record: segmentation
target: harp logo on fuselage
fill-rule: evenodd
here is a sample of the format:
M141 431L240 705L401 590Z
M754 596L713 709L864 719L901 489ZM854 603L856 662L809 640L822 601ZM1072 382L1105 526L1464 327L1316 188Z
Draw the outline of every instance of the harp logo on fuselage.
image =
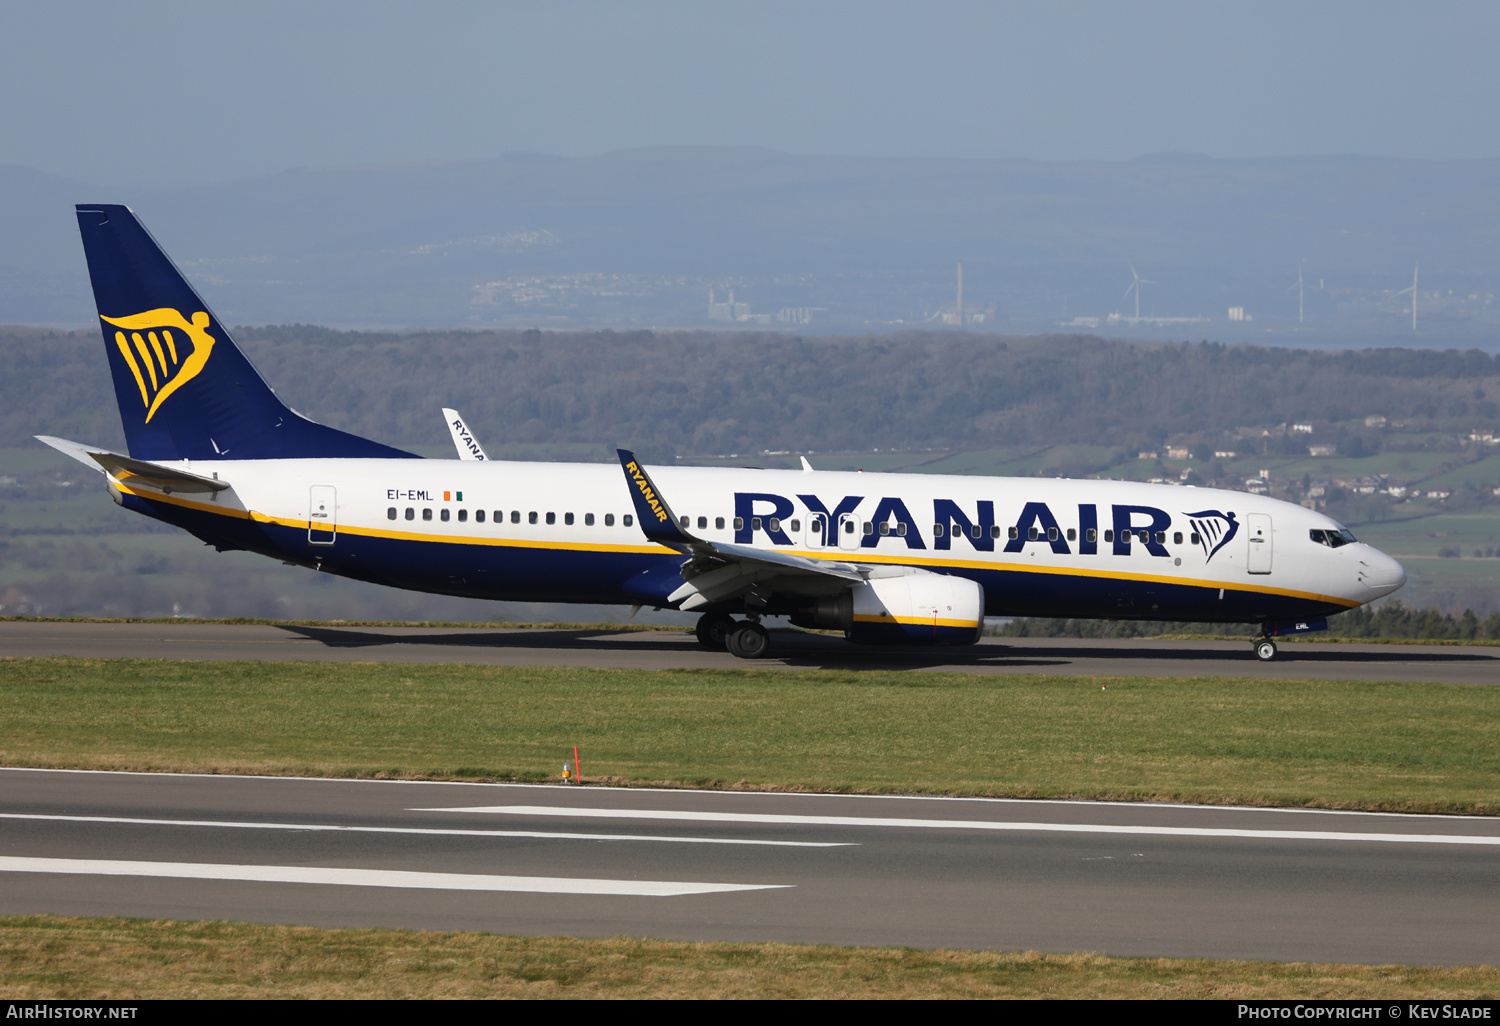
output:
M138 387L148 423L166 399L179 388L201 372L209 357L215 340L207 331L210 321L208 314L202 311L193 313L189 321L176 309L162 308L118 318L101 316L102 320L116 327L113 339Z

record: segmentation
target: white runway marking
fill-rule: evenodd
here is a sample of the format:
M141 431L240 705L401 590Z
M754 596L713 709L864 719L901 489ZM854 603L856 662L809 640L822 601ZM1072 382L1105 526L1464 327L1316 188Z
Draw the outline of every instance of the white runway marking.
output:
M414 889L590 895L664 897L785 888L791 885L762 885L697 882L647 881L468 874L320 867L210 864L15 857L0 857L0 872L36 873L334 885Z
M1101 834L1274 840L1368 842L1500 846L1500 836L1222 828L1175 827L1146 825L1071 824L897 818L702 812L532 806L482 806L478 807L410 810L548 817L821 826Z
M141 818L0 813L0 819L166 826L322 832L343 832L443 836L453 836L675 843L807 847L857 846L857 842L820 842L647 835L429 828L382 827L242 821L180 820Z

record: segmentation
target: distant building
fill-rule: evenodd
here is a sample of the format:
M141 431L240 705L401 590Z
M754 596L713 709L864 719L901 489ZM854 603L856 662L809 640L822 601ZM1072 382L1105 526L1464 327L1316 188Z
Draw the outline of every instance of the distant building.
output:
M1145 460L1155 460L1159 458L1159 454L1155 451L1140 451L1138 454L1138 459Z
M1168 447L1166 451L1168 459L1177 460L1186 460L1190 458L1190 450L1186 447Z
M1244 306L1236 306L1228 308L1227 318L1232 322L1248 322L1253 321L1253 316L1246 313Z
M1336 446L1328 444L1319 444L1308 447L1309 454L1314 457L1330 457L1336 455Z
M1364 420L1365 426L1375 428L1384 428L1387 424L1387 418L1382 415L1369 415Z
M1232 450L1215 450L1214 455L1215 459L1233 459L1237 457L1237 452Z
M1313 425L1309 423L1296 423L1291 426L1291 431L1295 433L1313 434Z

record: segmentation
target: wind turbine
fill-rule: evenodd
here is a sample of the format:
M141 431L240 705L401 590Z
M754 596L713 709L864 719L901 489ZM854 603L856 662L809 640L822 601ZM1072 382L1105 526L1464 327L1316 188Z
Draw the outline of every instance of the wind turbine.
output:
M1127 261L1132 273L1133 281L1123 295L1128 297L1134 290L1135 294L1135 316L1132 323L1138 325L1140 318L1140 294L1139 289L1141 284L1155 284L1159 282L1146 279L1141 279L1135 270L1132 263Z
M1304 296L1303 261L1299 261L1298 278L1296 285L1299 297L1299 324L1303 323L1303 300Z
M1417 290L1419 261L1414 265L1413 280L1413 285L1394 294L1396 297L1410 292L1412 297L1412 327L1414 334L1417 329Z

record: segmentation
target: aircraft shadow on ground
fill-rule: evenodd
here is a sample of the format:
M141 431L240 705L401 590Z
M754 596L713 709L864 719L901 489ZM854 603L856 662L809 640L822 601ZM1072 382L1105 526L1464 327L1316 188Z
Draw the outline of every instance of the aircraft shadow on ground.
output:
M1182 647L1120 645L1106 648L1060 644L1025 648L988 644L975 646L920 648L851 645L838 637L775 631L771 658L790 666L841 669L972 667L980 668L1061 666L1083 662L1201 662L1260 665L1247 648L1182 643ZM376 630L287 625L280 628L329 648L356 649L403 645L418 645L448 648L654 653L700 653L696 642L684 634L664 632L612 632L593 630L479 630L445 633L398 633ZM1450 664L1500 661L1500 655L1399 646L1376 652L1283 645L1277 663L1360 664L1413 663ZM732 661L729 665L749 668L755 664Z

